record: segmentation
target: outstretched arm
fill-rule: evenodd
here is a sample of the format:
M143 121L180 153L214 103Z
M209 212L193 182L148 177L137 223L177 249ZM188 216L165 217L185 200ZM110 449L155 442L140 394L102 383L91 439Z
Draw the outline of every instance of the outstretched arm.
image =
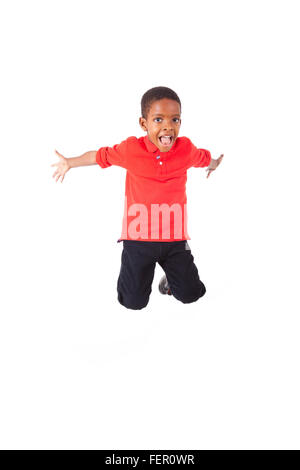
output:
M55 152L59 158L58 162L51 165L52 166L56 166L57 168L53 175L51 176L56 177L56 183L61 176L61 184L67 171L71 168L96 164L96 155L97 151L89 151L78 157L67 158L62 155L55 149Z
M206 171L208 172L207 174L207 178L209 177L210 173L216 169L221 162L224 156L224 154L220 154L222 155L217 159L211 159L210 165L207 167Z

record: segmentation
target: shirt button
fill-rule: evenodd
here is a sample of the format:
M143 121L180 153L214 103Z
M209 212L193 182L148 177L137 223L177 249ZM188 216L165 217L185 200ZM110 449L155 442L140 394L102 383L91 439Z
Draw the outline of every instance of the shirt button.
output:
M160 161L159 164L162 165L164 163Z
M156 158L156 159L160 159L160 155L159 154Z

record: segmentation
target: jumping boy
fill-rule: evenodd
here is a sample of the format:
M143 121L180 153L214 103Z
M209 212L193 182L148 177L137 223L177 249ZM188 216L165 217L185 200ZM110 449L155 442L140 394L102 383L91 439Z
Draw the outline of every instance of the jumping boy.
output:
M173 295L176 299L184 303L195 302L206 293L206 288L200 278L187 240L191 240L187 232L186 190L187 170L191 167L207 167L207 177L222 162L223 154L217 159L212 159L209 150L199 149L186 137L178 137L181 121L181 102L176 93L168 87L156 87L147 91L142 97L139 124L148 135L139 138L132 136L112 147L102 147L97 151L89 151L78 157L66 158L56 151L60 161L51 165L57 167L53 177L62 182L67 171L75 167L97 164L102 168L117 165L126 169L125 203L121 238L117 242L123 241L120 272L117 284L118 300L124 307L136 310L147 306L152 287L156 262L162 267L165 273L159 284L159 291L163 294Z

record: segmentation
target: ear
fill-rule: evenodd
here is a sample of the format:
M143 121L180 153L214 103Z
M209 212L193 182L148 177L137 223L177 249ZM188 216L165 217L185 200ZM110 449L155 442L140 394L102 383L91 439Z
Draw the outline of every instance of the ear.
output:
M141 127L144 131L147 131L147 127L145 118L141 117L139 119L139 123Z

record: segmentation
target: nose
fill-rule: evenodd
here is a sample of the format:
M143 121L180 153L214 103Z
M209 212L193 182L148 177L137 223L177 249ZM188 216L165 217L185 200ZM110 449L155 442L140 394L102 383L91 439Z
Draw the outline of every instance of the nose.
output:
M167 130L173 131L173 124L165 124L164 129L164 131L169 131Z

